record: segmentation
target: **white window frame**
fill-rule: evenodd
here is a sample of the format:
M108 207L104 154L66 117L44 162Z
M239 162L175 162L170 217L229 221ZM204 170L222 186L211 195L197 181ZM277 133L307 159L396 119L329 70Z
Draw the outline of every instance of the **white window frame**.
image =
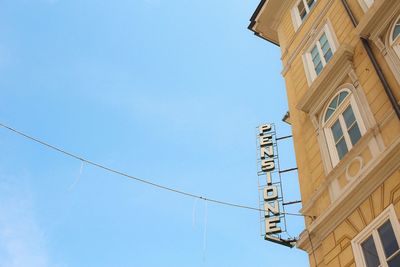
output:
M380 261L382 267L387 267L386 258L380 239L378 235L377 230L382 224L389 220L393 229L396 238L400 247L400 225L394 209L393 204L392 204L387 208L376 218L364 229L354 238L351 242L356 264L357 267L365 267L366 265L361 245L364 241L372 235Z
M294 6L293 6L291 14L292 15L292 19L295 30L296 32L297 30L307 18L312 9L314 8L317 3L317 0L315 0L314 4L313 5L310 10L307 4L307 0L298 0ZM304 18L302 20L299 12L298 7L302 1L306 11L306 14Z
M325 67L327 63L324 58L322 50L319 44L319 40L321 36L325 33L332 52L332 57L333 57L338 47L338 43L336 38L337 37L332 34L331 26L330 28L329 24L325 24L312 43L312 44L306 51L302 56L306 71L306 74L309 85L322 73L318 74L317 74L314 68L314 64L312 60L311 52L315 45L317 45L323 67L324 68ZM322 68L321 73L323 70Z
M361 138L366 132L366 127L364 123L356 102L352 93L348 88L342 88L327 102L326 106L321 115L321 122L327 146L331 161L333 167L337 165L340 161L337 149L335 143L333 135L331 129L332 125L339 119L343 134L347 146L348 152L345 154L349 153L353 146L351 142L350 137L347 131L347 128L343 119L343 113L348 106L351 106L353 112L359 129L361 134ZM325 115L332 100L343 91L346 91L348 94L341 104L337 108L327 121L325 123Z
M384 38L380 39L380 37L375 43L377 44L386 60L398 83L400 84L400 35L393 40L392 38L396 23L400 18L400 16L397 16L394 21L392 21L390 26L386 33Z
M398 16L394 22L391 28L389 38L389 42L391 47L394 51L399 59L400 59L400 34L394 39L392 38L397 22L400 22L400 16Z
M374 0L358 0L358 1L364 12L367 12L370 7L371 7L374 2Z

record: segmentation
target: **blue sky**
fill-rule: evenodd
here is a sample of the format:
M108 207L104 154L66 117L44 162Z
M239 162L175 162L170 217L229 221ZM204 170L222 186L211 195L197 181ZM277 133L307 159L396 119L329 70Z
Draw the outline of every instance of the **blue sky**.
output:
M258 4L257 0L204 1L124 0L113 1L91 0L5 0L0 2L0 121L79 155L138 177L200 195L256 207L258 203L256 166L255 127L265 122L276 122L279 136L290 134L290 128L280 121L287 109L284 83L281 74L280 49L256 37L247 28L248 20ZM81 163L0 129L0 266L4 267L173 266L308 266L306 253L264 241L260 236L259 213L211 204L162 191ZM299 199L296 172L284 176L287 201ZM283 168L296 166L290 141L280 147L281 164ZM289 232L297 236L304 226L302 218L289 218ZM300 207L293 206L290 211L297 212Z

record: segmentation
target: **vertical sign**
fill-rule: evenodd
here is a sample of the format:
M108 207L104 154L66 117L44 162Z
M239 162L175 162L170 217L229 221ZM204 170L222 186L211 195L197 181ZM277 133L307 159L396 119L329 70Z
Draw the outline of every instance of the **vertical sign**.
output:
M257 163L258 168L257 172L259 177L260 205L261 215L264 226L263 233L265 239L271 241L288 246L287 242L281 238L280 234L286 231L286 224L282 193L281 178L279 170L279 162L275 128L274 124L264 124L257 127Z

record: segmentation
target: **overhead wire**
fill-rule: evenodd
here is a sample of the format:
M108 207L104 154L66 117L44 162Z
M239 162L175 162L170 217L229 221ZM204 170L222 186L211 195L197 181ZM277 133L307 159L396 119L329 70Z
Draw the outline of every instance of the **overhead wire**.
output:
M116 174L139 182L145 184L164 190L185 196L206 201L207 202L238 208L264 212L267 210L249 206L211 198L206 197L174 188L166 186L147 180L131 175L104 165L74 154L63 149L48 143L25 133L9 126L0 122L0 126L16 134L50 149L56 151L69 157L104 170L108 172ZM286 212L281 214L283 214L292 216L313 217L313 216L303 214Z

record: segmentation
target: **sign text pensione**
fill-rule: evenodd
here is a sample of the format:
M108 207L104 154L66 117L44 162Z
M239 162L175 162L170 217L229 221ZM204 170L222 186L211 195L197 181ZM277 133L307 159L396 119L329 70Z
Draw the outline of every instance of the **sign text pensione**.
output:
M281 233L283 231L279 226L281 213L280 210L278 198L278 186L273 183L272 178L272 173L275 169L274 152L274 147L273 138L271 132L272 128L270 124L264 124L259 127L259 132L258 136L259 140L260 150L261 172L266 175L266 185L263 190L264 207L265 225L265 239L276 239L272 235Z

